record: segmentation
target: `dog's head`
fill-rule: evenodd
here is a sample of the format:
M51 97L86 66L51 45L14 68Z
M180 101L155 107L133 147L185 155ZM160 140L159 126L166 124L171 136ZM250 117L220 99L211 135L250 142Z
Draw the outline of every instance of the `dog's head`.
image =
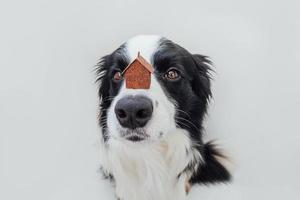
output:
M98 65L97 71L98 79L100 86L99 91L99 95L101 99L100 112L100 123L103 132L104 140L111 138L126 142L152 142L161 140L177 128L185 129L193 140L201 142L201 129L203 117L206 111L209 98L211 94L210 87L209 67L211 63L209 59L205 56L190 53L182 47L167 39L157 36L137 36L122 45L112 53L102 58ZM131 89L126 87L122 72L136 57L139 52L153 66L154 71L151 77L151 84L149 89Z

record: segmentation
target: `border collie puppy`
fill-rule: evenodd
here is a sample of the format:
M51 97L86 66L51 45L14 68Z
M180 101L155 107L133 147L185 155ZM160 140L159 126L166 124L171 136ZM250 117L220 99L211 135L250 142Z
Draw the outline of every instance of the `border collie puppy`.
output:
M110 54L103 57L97 66L97 82L99 86L100 108L99 122L102 130L101 163L104 175L114 183L116 195L120 200L184 200L191 186L195 184L204 184L230 181L230 174L223 164L222 159L227 158L218 151L212 143L204 143L202 139L203 131L202 124L211 94L209 73L211 62L208 57L202 55L189 53L186 49L163 37L146 35L141 35L131 39ZM139 52L153 67L155 71L151 75L151 84L149 89L130 89L126 87L122 72L137 56Z

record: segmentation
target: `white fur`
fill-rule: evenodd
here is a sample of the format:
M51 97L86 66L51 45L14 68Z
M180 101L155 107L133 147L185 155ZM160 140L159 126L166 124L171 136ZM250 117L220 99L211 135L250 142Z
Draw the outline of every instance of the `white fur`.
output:
M131 61L132 61L137 57L138 53L139 52L140 52L142 56L150 62L153 55L157 50L158 44L159 46L159 41L162 37L161 36L153 35L139 35L137 36L132 38L126 42L126 52L130 60Z
M185 130L177 128L174 118L175 112L175 104L167 97L156 78L152 75L150 89L146 90L140 89L127 89L123 83L118 95L114 99L108 111L107 120L107 130L110 137L106 144L103 144L101 154L102 162L102 166L105 172L113 175L115 180L116 194L122 200L181 200L185 199L185 184L191 173L182 173L180 177L178 176L187 166L192 161L200 162L201 158L199 152L193 149L193 145ZM151 120L147 123L145 130L149 137L147 140L135 143L127 140L121 137L120 132L123 128L119 123L115 115L114 110L116 102L127 95L143 95L149 98L153 104L153 112ZM142 56L150 62L153 54L157 49L160 37L156 36L140 36L129 41L126 46L127 55L132 61L137 55L139 50Z
M189 138L187 136L183 130L175 130L171 133L164 140L150 144L131 144L113 139L109 140L106 148L103 148L102 161L103 167L113 174L115 179L116 195L123 200L182 200L186 198L185 185L188 174L183 173L178 179L178 176L191 160L196 159L192 151L187 152L191 145Z

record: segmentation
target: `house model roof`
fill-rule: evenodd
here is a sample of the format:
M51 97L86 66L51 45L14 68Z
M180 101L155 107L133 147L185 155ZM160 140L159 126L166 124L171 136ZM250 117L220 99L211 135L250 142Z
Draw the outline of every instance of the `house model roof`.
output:
M125 73L127 69L131 67L131 66L134 62L138 62L144 67L151 73L155 72L154 71L154 70L152 66L149 62L147 62L145 58L143 58L140 54L140 52L138 52L138 54L137 58L130 63L124 70L122 73L123 74Z

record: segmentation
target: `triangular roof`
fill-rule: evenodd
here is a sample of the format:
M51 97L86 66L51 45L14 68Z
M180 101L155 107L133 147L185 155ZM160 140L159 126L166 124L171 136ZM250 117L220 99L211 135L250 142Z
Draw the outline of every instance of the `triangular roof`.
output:
M123 71L122 74L125 73L125 72L132 64L133 63L137 61L143 66L151 73L155 72L154 71L153 67L152 66L149 62L147 62L145 58L143 58L140 54L140 52L138 52L138 54L137 58L130 63Z

